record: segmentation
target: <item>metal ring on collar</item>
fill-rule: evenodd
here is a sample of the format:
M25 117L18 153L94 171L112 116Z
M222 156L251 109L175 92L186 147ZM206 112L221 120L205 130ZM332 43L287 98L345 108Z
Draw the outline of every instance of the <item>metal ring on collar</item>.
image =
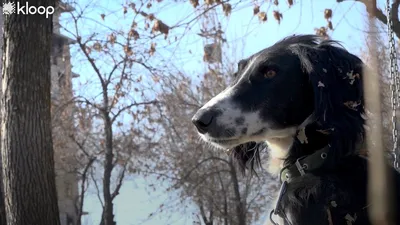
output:
M273 225L280 225L274 221L273 218L272 218L275 213L275 212L274 208L272 211L271 209L270 216L270 220Z

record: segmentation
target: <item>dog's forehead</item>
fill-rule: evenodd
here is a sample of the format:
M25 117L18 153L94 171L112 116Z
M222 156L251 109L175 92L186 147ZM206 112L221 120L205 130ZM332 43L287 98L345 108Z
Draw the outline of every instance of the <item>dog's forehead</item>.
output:
M249 61L253 61L257 63L260 63L264 61L273 56L275 51L276 51L274 47L273 49L273 46L266 48L254 54L249 57Z
M247 62L246 68L247 67L254 66L252 67L258 66L271 60L275 60L287 53L288 47L289 46L275 44L267 48L265 48L247 58L247 59L243 60Z
M289 55L294 51L291 49L301 46L301 45L306 46L314 46L318 44L319 37L312 35L304 35L300 36L291 36L279 41L272 45L263 49L247 58L241 61L249 62L253 61L258 65L269 60L278 58L285 55ZM247 62L246 68L249 64Z
M236 83L242 80L246 77L248 77L258 68L263 65L272 61L277 61L277 60L281 55L282 57L283 49L281 50L276 46L272 46L268 48L266 48L252 55L247 58L243 59L238 62L238 72L236 77L235 78L234 83Z

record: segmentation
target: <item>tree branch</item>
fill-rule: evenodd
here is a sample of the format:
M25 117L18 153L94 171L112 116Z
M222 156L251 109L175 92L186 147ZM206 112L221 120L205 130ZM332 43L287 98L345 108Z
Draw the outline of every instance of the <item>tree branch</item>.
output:
M120 114L124 111L130 109L132 107L142 105L146 105L155 104L159 102L157 100L153 100L153 101L144 102L136 103L136 102L121 108L113 117L111 120L112 123L115 122L115 121Z
M370 4L370 0L336 0L338 4L339 3L346 1L351 1L360 2L364 4L369 15L372 16L372 15L385 25L387 25L387 16L382 10L377 8L376 5L374 5ZM400 0L395 0L391 7L391 18L393 22L393 30L397 37L400 38L400 24L398 16L399 8L400 4Z
M114 67L112 69L109 74L107 81L110 82L111 82L111 79L114 73L123 62L124 64L124 68L126 64L126 60L124 57L124 59L117 63L115 63Z
M80 48L84 54L86 58L87 59L94 70L100 81L102 86L103 86L103 89L106 88L106 84L103 78L102 78L100 70L94 62L87 51L86 46L83 42L82 44L82 38L79 36L77 36L76 40ZM78 24L78 19L73 16L73 14L72 14L74 21L75 28L76 34L79 34Z
M83 213L83 208L85 196L85 191L86 193L85 187L87 180L87 174L89 169L93 163L96 159L96 158L92 157L94 158L90 158L87 164L84 169L82 176L81 189L81 193L79 202L79 206L77 209L78 218L77 220L79 225L81 224L81 220Z
M93 171L91 171L91 174L90 174L96 189L98 199L100 202L102 207L104 208L104 203L101 197L100 192L101 194L99 186L94 176Z
M112 200L116 199L115 198L119 193L121 187L123 183L123 181L125 174L127 166L128 163L126 162L124 166L120 176L118 180L118 183L114 191L111 195Z

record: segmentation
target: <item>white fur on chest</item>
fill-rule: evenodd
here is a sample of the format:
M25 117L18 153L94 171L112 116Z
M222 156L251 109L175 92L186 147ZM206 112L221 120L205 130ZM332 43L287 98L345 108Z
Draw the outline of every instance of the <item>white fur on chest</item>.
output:
M289 151L293 144L296 132L298 129L303 128L313 120L313 118L311 114L302 124L295 129L285 129L286 135L278 138L266 138L266 142L268 146L269 157L266 163L262 164L263 168L267 170L271 174L279 177L280 172L283 167L284 160L288 155ZM278 215L273 216L274 221L280 225L284 225L285 220ZM275 200L271 208L275 207L279 193L279 189L275 194ZM292 221L290 213L286 213L287 218L291 223ZM269 217L265 224L266 225L273 225Z
M283 169L283 163L285 158L286 158L290 148L292 146L294 139L293 137L289 136L290 137L271 139L266 141L267 144L269 149L268 148L269 154L269 158L267 161L267 163L263 164L264 169L265 169L270 173L274 175L278 175L282 167Z
M294 139L291 135L290 137L270 139L266 141L268 146L269 157L266 163L263 164L264 169L266 169L270 174L274 175L279 176L280 171L283 167L284 159L286 158L293 143ZM284 225L284 219L276 215L273 216L274 221L280 225ZM279 193L279 189L274 195L275 199L271 208L275 206L276 204ZM268 218L264 225L273 225L269 217ZM288 216L290 219L289 215Z

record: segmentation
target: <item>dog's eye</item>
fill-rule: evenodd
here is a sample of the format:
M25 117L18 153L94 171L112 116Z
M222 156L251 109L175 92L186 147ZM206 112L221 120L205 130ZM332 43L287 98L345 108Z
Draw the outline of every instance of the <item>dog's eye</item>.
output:
M268 71L264 73L264 77L267 78L272 78L276 75L276 71L272 70L268 70Z

